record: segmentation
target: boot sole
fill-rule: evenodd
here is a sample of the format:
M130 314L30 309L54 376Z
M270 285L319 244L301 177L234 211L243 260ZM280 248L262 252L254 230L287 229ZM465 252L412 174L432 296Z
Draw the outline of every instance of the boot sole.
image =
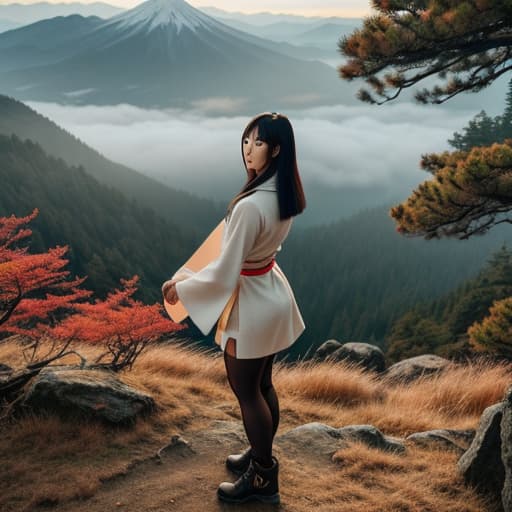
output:
M247 496L239 499L227 497L217 493L217 495L220 500L232 503L244 503L251 500L257 500L261 502L265 503L280 504L280 494L278 493L271 495L267 496L256 494Z

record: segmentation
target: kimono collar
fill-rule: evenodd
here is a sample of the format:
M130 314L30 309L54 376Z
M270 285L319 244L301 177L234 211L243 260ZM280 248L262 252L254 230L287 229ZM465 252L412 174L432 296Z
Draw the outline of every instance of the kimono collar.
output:
M277 171L274 175L269 178L263 183L257 186L250 190L260 190L277 191Z

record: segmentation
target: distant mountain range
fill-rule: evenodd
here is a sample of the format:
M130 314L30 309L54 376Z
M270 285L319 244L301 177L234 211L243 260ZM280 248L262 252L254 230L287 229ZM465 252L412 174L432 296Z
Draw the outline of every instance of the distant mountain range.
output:
M126 9L103 2L83 3L78 2L64 3L35 2L30 4L13 3L5 5L0 5L0 20L13 25L19 26L58 16L67 16L73 14L79 14L85 17L94 15L105 19L125 11ZM202 6L197 8L213 17L234 22L239 22L245 26L266 28L272 25L285 24L296 26L298 31L305 31L319 24L332 23L340 25L359 22L360 18L324 17L315 16L310 17L288 14L276 14L267 12L255 13L245 13L228 11L211 6Z
M284 43L274 48L287 55L308 60L316 59L335 67L344 60L337 50L337 42L340 37L350 32L362 22L360 18L323 17L309 17L294 15L266 13L249 13L231 12L213 7L199 7L198 9L232 27L242 31L273 42ZM106 19L126 10L124 9L99 2L89 4L71 3L50 4L45 1L28 5L12 4L0 7L0 33L27 24L58 16L68 16L76 13L85 17L94 16Z
M202 102L228 98L237 112L252 112L256 109L281 109L339 102L341 98L356 103L354 87L341 81L334 69L320 62L294 58L277 51L277 44L233 28L191 6L183 0L147 0L136 7L104 20L96 16L85 17L78 15L51 18L0 34L0 80L2 92L23 99L77 104L90 103L102 105L125 102L145 107L190 107Z
M301 46L310 46L335 51L337 41L341 36L349 33L362 24L362 18L324 17L309 17L293 15L265 13L251 14L225 11L214 7L201 7L201 10L240 30L279 42L284 42Z
M74 14L78 14L85 17L90 16L97 16L103 18L108 18L125 10L124 9L104 2L83 3L79 2L63 3L38 2L29 4L12 3L5 5L0 5L0 32L12 29L41 20L59 16L66 16Z

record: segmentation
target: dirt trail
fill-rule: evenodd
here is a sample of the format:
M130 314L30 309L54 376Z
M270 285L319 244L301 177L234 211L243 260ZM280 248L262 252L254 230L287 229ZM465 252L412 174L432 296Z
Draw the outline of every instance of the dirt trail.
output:
M206 512L223 510L309 512L315 507L309 495L316 475L321 471L332 474L332 464L325 456L316 461L305 455L299 459L300 454L294 454L287 457L286 452L274 443L274 453L280 461L279 479L281 503L277 505L250 502L243 504L220 503L216 495L217 486L223 481L235 481L237 477L225 468L225 458L230 453L238 453L247 447L247 441L242 431L220 433L213 428L199 431L184 432L175 444L169 439L169 446L161 450L161 455L134 463L126 474L118 475L105 482L94 496L86 500L67 502L49 508L56 512L103 512L115 510L121 512L181 511ZM322 505L322 511L339 510L334 502Z

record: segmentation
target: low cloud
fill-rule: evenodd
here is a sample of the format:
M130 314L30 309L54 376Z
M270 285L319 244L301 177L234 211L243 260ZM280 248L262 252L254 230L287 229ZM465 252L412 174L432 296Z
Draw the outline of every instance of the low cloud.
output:
M216 114L223 113L234 114L248 102L248 98L215 97L214 97L192 101L193 108L202 111L206 114Z
M192 191L204 196L217 196L213 184L236 182L233 190L246 179L240 149L241 132L250 118L231 114L215 117L208 117L212 110L222 106L214 99L196 105L195 109L185 111L177 109L149 110L125 104L114 106L65 106L51 103L27 102L30 107L46 116L110 159L126 165L178 188ZM444 106L424 106L407 103L376 106L362 104L357 106L339 105L296 110L286 112L294 127L300 172L304 183L316 183L331 187L381 185L392 189L406 185L413 186L429 178L427 173L419 169L420 154L451 149L446 140L456 131L460 131L479 110L452 110Z

